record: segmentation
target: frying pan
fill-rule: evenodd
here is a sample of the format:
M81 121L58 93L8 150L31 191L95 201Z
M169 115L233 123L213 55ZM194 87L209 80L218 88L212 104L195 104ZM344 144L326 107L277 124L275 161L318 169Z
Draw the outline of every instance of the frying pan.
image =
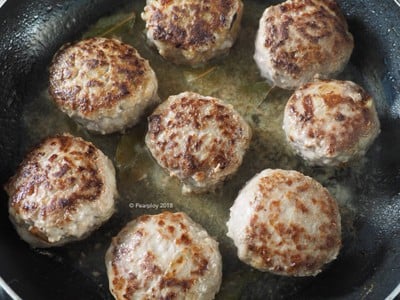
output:
M270 275L256 276L245 284L239 293L231 296L238 299L382 299L389 295L400 282L400 25L400 10L395 1L383 0L339 0L355 39L355 48L350 62L358 74L357 81L365 87L375 98L381 123L382 132L367 155L365 173L357 174L344 170L340 171L342 179L352 183L357 211L352 223L342 225L351 227L352 237L345 236L343 248L337 260L317 277L294 279ZM0 183L4 183L14 172L30 145L29 137L22 125L22 111L47 85L47 68L55 51L64 43L81 37L82 32L101 17L109 15L130 1L90 0L75 1L69 0L8 0L0 11ZM64 248L45 250L33 250L24 242L19 239L8 218L6 193L0 190L0 276L22 299L111 299L105 274L92 274L71 257L78 257L82 246L86 250L100 240L115 235L124 224L116 216L86 241L76 243L65 248L77 254L69 257ZM103 271L103 249L98 250L94 245L92 251L83 252L92 254L86 259ZM265 7L280 1L260 1ZM240 285L240 275L234 285ZM225 292L231 286L222 286ZM236 262L241 269L247 267ZM223 260L229 265L229 257Z

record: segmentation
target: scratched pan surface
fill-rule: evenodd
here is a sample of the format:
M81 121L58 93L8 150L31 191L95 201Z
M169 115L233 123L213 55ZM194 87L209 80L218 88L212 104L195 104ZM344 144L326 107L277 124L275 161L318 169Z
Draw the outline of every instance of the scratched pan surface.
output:
M279 1L245 1L245 13L239 38L230 54L198 69L176 67L163 60L145 44L140 13L144 6L144 1L123 1L95 0L90 1L10 0L0 10L0 184L4 183L13 173L26 152L45 136L66 131L92 141L112 159L116 167L120 194L117 211L110 221L86 240L55 249L33 250L17 236L8 219L7 210L7 198L4 191L0 191L0 275L11 288L24 299L111 299L104 264L104 254L112 237L130 220L142 214L154 214L166 209L186 212L209 231L219 241L224 263L224 277L218 299L382 299L396 287L400 280L400 29L400 8L392 1L338 1L347 18L356 46L349 65L339 78L353 80L365 87L375 97L383 131L364 159L343 169L309 168L286 147L281 128L283 107L290 93L267 85L260 77L252 59L254 38L258 20L264 8ZM182 197L179 182L169 178L152 160L143 143L146 126L145 121L125 133L106 136L93 135L78 126L58 111L50 101L47 92L48 67L53 54L63 43L95 35L117 37L133 45L150 61L158 76L161 98L189 89L205 94L221 97L232 103L252 126L255 134L250 148L238 173L215 193L200 196ZM310 278L286 278L256 271L238 261L232 242L225 235L229 209L240 188L257 172L265 168L295 169L314 177L329 189L339 202L342 217L343 247L337 260L332 263L318 276Z

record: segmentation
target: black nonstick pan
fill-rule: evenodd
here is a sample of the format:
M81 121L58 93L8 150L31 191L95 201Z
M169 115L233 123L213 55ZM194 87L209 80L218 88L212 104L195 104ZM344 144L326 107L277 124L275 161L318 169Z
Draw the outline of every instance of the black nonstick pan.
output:
M348 67L338 78L350 79L362 85L375 99L381 123L381 134L363 159L353 165L338 169L313 168L306 165L297 157L286 150L279 128L283 105L290 93L269 87L262 80L252 59L254 35L262 9L279 1L244 1L245 11L242 30L237 43L229 55L198 69L176 67L162 60L145 42L140 14L146 1L73 0L8 0L0 10L0 183L4 184L14 172L28 150L45 136L65 131L81 136L92 141L110 157L116 166L120 197L117 212L106 224L87 239L63 247L43 250L33 249L19 238L8 218L7 195L0 189L0 277L21 299L111 299L104 264L104 254L112 237L131 219L145 213L152 214L161 212L160 204L173 211L184 210L219 240L224 266L223 284L216 299L385 299L400 282L400 8L394 0L338 0L355 38L355 48ZM88 133L55 109L47 97L48 69L52 56L63 43L95 35L114 36L134 45L152 64L159 78L161 99L190 87L202 92L234 99L232 94L251 95L257 97L254 108L251 104L238 108L256 129L256 139L237 174L214 195L196 196L185 200L180 194L179 183L169 179L150 159L143 145L146 121L123 134L100 136ZM289 278L258 272L238 261L232 244L225 236L229 208L241 187L257 172L267 167L296 169L314 177L327 187L338 200L342 216L343 247L338 258L316 277L306 278ZM132 171L141 168L154 172L146 178ZM263 128L265 120L271 120L272 127ZM158 208L138 204L159 203ZM154 191L158 180L166 183ZM268 143L263 142L264 132L268 137Z

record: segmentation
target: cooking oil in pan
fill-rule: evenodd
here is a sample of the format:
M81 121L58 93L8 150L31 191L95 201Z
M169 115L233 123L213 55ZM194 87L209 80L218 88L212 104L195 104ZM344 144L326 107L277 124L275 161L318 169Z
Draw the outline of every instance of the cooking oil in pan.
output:
M108 297L104 260L104 254L113 236L130 220L143 214L156 214L164 210L185 211L219 241L223 258L224 278L218 299L238 298L248 292L248 286L257 286L261 295L294 295L299 287L308 280L275 276L253 270L239 261L236 256L236 250L231 240L226 237L226 223L229 217L229 209L239 191L250 178L265 168L295 169L316 179L329 189L340 204L344 240L351 240L354 234L353 223L356 210L353 202L356 185L347 174L363 173L363 162L344 170L329 168L310 168L287 147L282 127L283 111L290 92L269 86L261 77L253 60L254 42L259 18L265 5L254 1L246 1L241 31L237 42L228 54L200 68L176 66L166 61L147 45L143 32L144 24L139 16L145 4L143 0L135 2L118 13L101 19L81 37L95 36L115 37L134 46L142 56L149 60L158 77L160 98L164 100L170 95L189 90L223 99L232 104L253 127L253 140L241 166L236 174L224 183L216 192L199 195L182 195L179 181L170 177L154 161L145 146L144 139L147 128L146 120L123 134L113 134L106 136L95 135L80 127L57 109L50 99L46 89L40 96L24 106L23 119L29 144L33 144L46 136L63 132L69 132L91 141L112 159L116 168L120 198L117 205L117 211L110 221L86 240L57 249L47 249L44 253L73 266L97 283ZM352 79L353 70L351 65L342 76Z

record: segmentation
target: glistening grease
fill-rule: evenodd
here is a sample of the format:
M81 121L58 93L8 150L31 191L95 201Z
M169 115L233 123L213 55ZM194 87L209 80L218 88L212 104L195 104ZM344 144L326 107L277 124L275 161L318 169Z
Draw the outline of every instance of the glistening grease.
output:
M294 169L313 177L330 190L339 203L342 219L344 246L354 239L355 231L353 225L357 207L354 197L368 163L367 159L343 169L309 167L291 151L286 142L282 128L283 110L291 92L269 86L260 75L253 58L255 36L258 25L258 20L266 4L254 1L246 1L241 30L237 41L228 55L217 59L202 67L194 68L173 65L160 57L156 51L147 45L143 33L144 23L140 18L140 13L145 5L144 1L133 1L134 3L111 16L103 18L81 37L99 36L116 37L134 46L144 58L148 59L157 76L159 83L159 95L163 101L169 96L188 90L223 99L232 105L252 126L253 136L250 147L238 172L214 193L198 195L181 195L181 185L177 179L170 178L153 160L144 143L144 138L147 128L147 122L144 118L141 123L124 133L104 136L93 134L80 127L59 111L50 100L46 89L24 107L23 116L27 149L44 137L66 131L91 141L112 159L117 171L117 178L120 197L116 213L108 223L86 240L57 249L41 251L59 261L73 266L93 280L108 295L107 279L104 264L104 253L114 235L130 220L143 214L158 214L163 210L154 204L167 203L172 204L169 210L184 211L218 240L223 258L223 282L217 299L236 298L239 294L258 293L265 295L293 295L304 286L310 284L310 279L280 277L256 271L238 261L234 245L226 235L226 222L229 216L229 209L239 191L252 176L266 168ZM341 78L355 80L359 78L355 66L349 65Z

